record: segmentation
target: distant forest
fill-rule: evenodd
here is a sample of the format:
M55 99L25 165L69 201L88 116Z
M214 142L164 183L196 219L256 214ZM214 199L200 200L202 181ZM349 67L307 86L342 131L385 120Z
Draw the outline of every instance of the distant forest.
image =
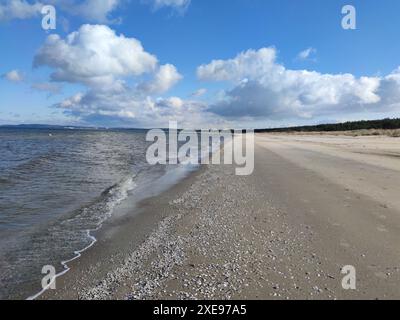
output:
M368 120L350 122L331 124L324 124L309 126L290 127L284 128L262 129L258 129L254 131L259 132L303 132L332 131L350 131L368 129L400 129L400 117L395 119L372 120Z

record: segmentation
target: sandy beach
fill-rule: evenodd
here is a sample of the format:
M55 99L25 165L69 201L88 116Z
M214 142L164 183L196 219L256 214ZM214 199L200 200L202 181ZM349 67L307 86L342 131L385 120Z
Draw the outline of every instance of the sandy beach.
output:
M78 259L69 264L71 271L57 279L57 289L46 291L40 299L400 299L400 139L381 136L362 137L317 135L257 134L255 150L255 172L249 176L236 176L233 165L204 166L173 187L159 195L141 202L133 215L112 218L95 236L99 241ZM357 290L343 290L341 268L346 265L355 266L357 273Z

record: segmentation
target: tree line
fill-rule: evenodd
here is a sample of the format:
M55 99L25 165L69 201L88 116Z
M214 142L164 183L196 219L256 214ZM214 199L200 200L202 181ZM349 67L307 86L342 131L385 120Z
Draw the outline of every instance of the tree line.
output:
M312 132L323 131L327 132L332 131L349 131L371 129L400 129L400 118L391 119L387 118L380 120L366 120L346 122L342 123L328 124L324 124L304 126L291 127L281 128L259 129L255 130L257 132Z

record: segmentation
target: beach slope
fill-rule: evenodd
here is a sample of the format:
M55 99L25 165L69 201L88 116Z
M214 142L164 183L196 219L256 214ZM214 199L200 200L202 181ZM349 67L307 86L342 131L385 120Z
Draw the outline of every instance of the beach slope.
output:
M400 299L400 139L385 137L368 137L268 134L260 134L256 136L255 159L255 170L252 176L235 176L234 167L227 165L207 166L192 174L179 184L158 196L142 201L138 209L138 214L113 220L95 236L100 240L79 259L71 263L71 271L57 280L57 289L46 292L41 298L56 299L364 299ZM356 268L356 290L343 290L341 269L348 264Z

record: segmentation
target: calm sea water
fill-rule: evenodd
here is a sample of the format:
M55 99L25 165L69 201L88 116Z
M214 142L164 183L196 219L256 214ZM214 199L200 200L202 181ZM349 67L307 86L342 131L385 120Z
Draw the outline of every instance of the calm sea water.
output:
M94 242L87 231L97 229L111 214L117 206L134 192L138 182L163 176L169 170L167 166L149 166L144 156L149 143L145 141L145 131L50 130L44 129L0 129L0 298L20 297L20 288L40 283L41 270L44 265L54 265L60 272L63 267L60 262L73 258L75 250L81 250Z

